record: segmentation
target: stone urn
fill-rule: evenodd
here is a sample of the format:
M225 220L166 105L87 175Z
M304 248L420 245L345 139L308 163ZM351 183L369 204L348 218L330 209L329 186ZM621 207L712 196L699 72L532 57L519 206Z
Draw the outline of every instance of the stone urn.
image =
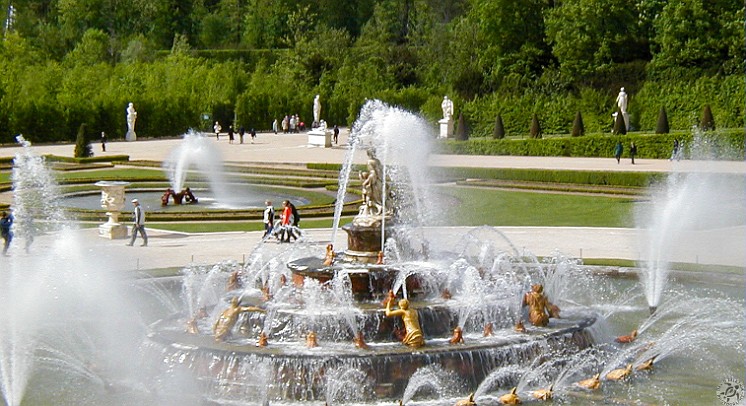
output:
M128 233L127 226L123 224L119 223L119 215L125 204L124 197L125 187L129 185L129 182L117 181L98 181L95 185L101 187L101 207L107 210L108 221L106 223L99 225L99 236L110 239L119 239L126 238Z

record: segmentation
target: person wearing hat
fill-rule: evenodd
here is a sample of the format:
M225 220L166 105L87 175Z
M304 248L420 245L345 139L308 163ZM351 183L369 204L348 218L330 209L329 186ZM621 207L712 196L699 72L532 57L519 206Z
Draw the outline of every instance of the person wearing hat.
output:
M130 242L126 245L133 246L135 240L137 235L137 231L139 231L143 240L142 246L147 246L147 242L148 238L144 227L145 215L144 209L140 205L138 199L133 199L132 203L134 207L133 216L132 236Z

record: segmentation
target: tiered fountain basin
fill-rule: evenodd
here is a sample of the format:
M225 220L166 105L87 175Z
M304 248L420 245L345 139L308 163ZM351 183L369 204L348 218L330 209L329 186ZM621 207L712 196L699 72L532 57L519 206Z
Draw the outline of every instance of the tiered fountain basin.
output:
M327 374L337 374L340 369L354 368L365 376L365 387L372 392L372 398L400 398L413 374L423 367L438 365L444 370L456 373L468 387L475 387L492 371L504 365L530 363L537 358L561 351L576 352L595 344L589 328L596 322L593 316L553 320L549 326L541 328L528 326L526 333L513 332L512 321L506 319L493 329L493 335L485 337L479 332L466 333L462 344L450 344L449 339L456 313L443 301L439 303L412 302L412 306L418 309L426 341L426 346L414 349L404 346L395 338L395 330L402 327L398 318L386 318L380 306L374 303L360 303L358 320L368 348L358 348L353 342L354 335L350 329L338 330L330 324L316 329L318 347L308 348L305 340L307 315L299 314L291 309L277 310L270 322L269 343L264 347L259 346L257 337L268 323L264 314L254 313L244 319L227 342L216 341L210 333L212 319L199 321L200 334L185 333L186 318L175 316L152 325L149 348L170 369L185 369L210 386L230 383L261 382L271 399L302 400L322 400L327 389ZM242 305L263 305L259 299L243 300ZM239 397L252 396L253 387L245 387ZM319 319L334 316L330 310L329 314L318 314Z

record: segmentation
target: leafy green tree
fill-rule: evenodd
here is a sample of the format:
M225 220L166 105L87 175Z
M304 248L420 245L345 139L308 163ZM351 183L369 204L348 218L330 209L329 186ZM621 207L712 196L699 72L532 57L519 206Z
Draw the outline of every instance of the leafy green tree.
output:
M741 62L730 62L731 66L741 66L744 59L743 3L727 0L683 0L667 3L660 15L654 22L655 36L653 40L658 49L653 59L654 65L659 69L674 67L719 68L727 61L735 59ZM734 21L740 21L738 30L734 25Z
M460 112L458 118L456 127L456 131L455 138L460 141L465 141L469 139L467 126L464 117L463 112Z
M649 52L644 42L639 39L635 2L631 0L610 0L606 1L588 0L566 0L548 12L546 20L547 34L554 55L559 62L561 70L572 80L579 80L584 75L608 68L611 64L630 61L640 58L644 59Z
M66 55L64 60L66 65L70 66L75 65L86 65L90 66L106 62L111 60L109 53L109 38L106 33L99 29L89 29L83 35L80 41L72 51Z

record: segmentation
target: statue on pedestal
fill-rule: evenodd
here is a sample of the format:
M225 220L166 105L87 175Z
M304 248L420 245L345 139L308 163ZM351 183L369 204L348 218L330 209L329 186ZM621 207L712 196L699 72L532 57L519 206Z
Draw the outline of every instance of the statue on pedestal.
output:
M359 215L364 216L377 216L382 215L384 211L383 202L383 167L380 161L374 155L373 150L368 150L369 159L367 165L368 171L360 172L359 176L362 181L362 194L364 202L360 208Z
M318 126L321 120L320 117L321 108L320 101L320 95L317 94L314 99L313 106L313 116L314 120L312 128Z
M136 140L135 125L137 117L137 113L134 108L133 102L130 102L126 110L127 114L126 116L128 131L125 137L127 141L132 141Z
M443 113L443 119L446 120L452 120L453 118L454 110L454 106L452 100L449 99L448 96L444 96L444 98L441 104L442 109Z
M616 99L617 106L623 117L625 124L626 130L628 131L630 126L629 125L629 114L627 113L628 101L628 96L626 92L624 87L621 87L620 91Z

